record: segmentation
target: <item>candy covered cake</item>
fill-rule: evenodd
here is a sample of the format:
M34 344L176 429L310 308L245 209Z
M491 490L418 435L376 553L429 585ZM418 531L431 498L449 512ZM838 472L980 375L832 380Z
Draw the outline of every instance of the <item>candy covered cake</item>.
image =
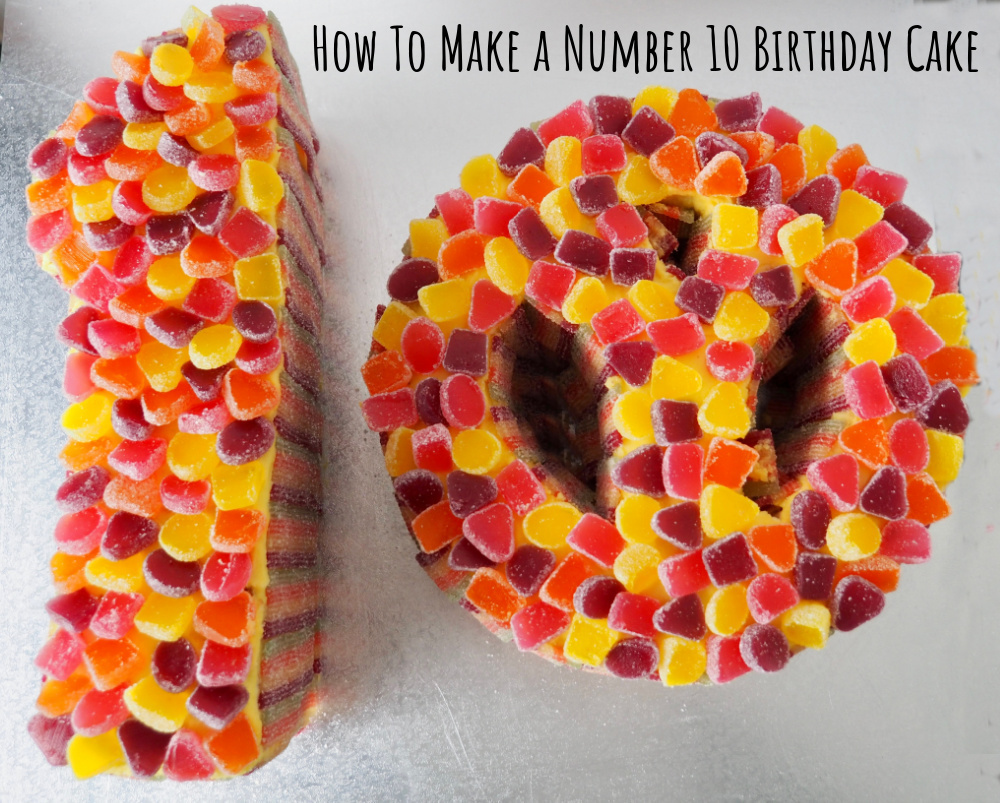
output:
M962 396L977 380L975 357L963 335L967 311L958 290L960 255L931 252L932 226L904 200L907 179L869 163L867 152L750 95L715 101L692 89L646 88L633 98L602 96L574 103L540 124L516 130L497 155L476 156L461 170L460 187L438 194L431 215L411 222L403 259L388 276L389 303L379 309L363 377L370 395L361 405L368 427L378 434L403 518L430 577L494 632L550 659L627 678L659 678L667 685L726 683L750 671L779 671L800 651L822 649L833 631L850 631L880 614L904 564L925 562L931 554L930 525L951 513L943 490L958 474L969 417Z
M315 709L320 662L317 538L322 510L319 334L324 257L321 197L315 162L317 146L294 61L277 19L255 7L238 5L188 11L181 26L111 56L113 76L90 81L65 121L30 153L27 237L40 265L69 293L70 309L57 334L68 349L64 389L71 402L61 419L69 440L60 457L67 473L55 500L60 512L51 567L56 594L47 605L52 632L35 660L44 677L29 730L51 764L68 764L81 779L103 772L185 780L245 774L279 753Z

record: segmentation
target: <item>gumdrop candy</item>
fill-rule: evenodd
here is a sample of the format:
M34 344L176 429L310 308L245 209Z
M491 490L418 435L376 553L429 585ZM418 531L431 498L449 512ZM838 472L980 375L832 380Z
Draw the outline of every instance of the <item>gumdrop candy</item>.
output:
M694 441L700 439L702 435L702 430L698 422L698 406L692 402L676 401L664 399L657 399L653 404L651 410L654 436L658 445L665 446L676 443L682 443Z
M649 163L650 171L663 183L681 190L693 190L695 180L700 170L700 166L695 146L691 139L684 136L669 139L651 154Z
M573 596L574 609L579 613L591 619L606 619L617 596L625 591L625 587L615 578L602 575L597 575L585 579L577 588Z
M942 253L940 254L921 254L914 257L913 264L916 268L931 278L934 284L933 295L958 292L958 283L962 262L961 254L954 253Z
M602 95L593 97L588 106L596 134L612 134L620 136L625 126L632 116L632 105L630 99L623 97Z
M614 342L606 346L604 353L609 365L630 385L634 387L641 387L649 381L656 355L656 348L651 342L645 341Z
M802 599L822 601L828 599L832 593L837 560L834 556L817 553L805 552L798 555L794 571L794 578L797 590Z
M616 677L627 679L647 678L655 672L660 660L660 653L656 643L650 640L641 638L631 638L620 641L611 648L605 659L605 668Z
M703 448L698 444L694 443L671 444L666 450L663 461L663 484L668 494L675 498L692 500L700 498L702 486Z
M842 512L853 510L858 505L859 491L859 470L857 460L853 455L841 454L815 461L808 468L806 474L810 482L826 499L835 510Z
M705 334L698 317L693 311L675 318L653 321L647 325L647 332L661 354L675 357L691 352L701 347L705 342Z
M887 389L881 372L877 363L869 360L849 370L844 377L844 389L849 406L860 418L867 419L878 418L891 414L895 409Z
M885 209L883 219L893 226L896 230L906 238L908 243L905 253L910 254L917 254L921 252L931 238L933 230L929 222L900 200L889 205Z
M537 594L556 566L556 558L553 552L532 544L526 544L517 548L507 564L506 573L508 581L515 590L522 596L526 598Z
M510 624L515 643L520 650L525 651L533 650L560 634L569 627L571 619L570 614L543 602L538 602L520 609L511 617Z
M118 737L130 769L137 777L151 777L157 773L163 764L171 738L171 734L159 732L136 720L130 720L119 726Z
M717 684L727 683L751 671L741 655L741 637L722 637L710 634L707 641L707 658L706 671L711 681Z
M907 354L913 355L916 359L922 361L944 347L944 341L938 333L932 329L916 311L909 307L902 307L894 313L887 319L896 337L899 350Z
M870 620L882 612L885 605L885 597L883 592L870 582L858 576L849 575L838 582L832 601L833 623L837 630L850 631Z
M688 276L681 284L676 297L675 302L680 309L698 316L704 323L713 323L726 294L725 288L711 281L695 276Z
M621 133L621 137L631 148L642 156L649 157L658 149L672 140L675 135L675 128L650 106L643 106L635 112Z
M67 764L66 752L67 746L74 733L71 722L71 718L68 714L56 717L49 717L42 714L35 714L29 721L27 726L29 734L38 746L49 763L54 766L63 766Z
M702 639L706 632L704 607L696 594L691 594L686 596L675 598L658 609L654 615L653 622L655 629L660 632L679 636L694 641Z
M799 217L798 213L790 207L778 203L768 206L760 213L758 245L764 253L774 256L782 255L782 248L778 238L778 234L784 226Z
M734 254L708 249L700 255L697 266L697 276L721 286L728 290L742 290L747 288L759 265L758 260L752 257Z
M849 319L853 322L859 324L876 319L887 317L892 311L896 303L896 296L890 283L882 276L875 276L858 284L846 292L841 299L841 307Z
M589 217L599 216L619 203L618 192L612 176L600 175L579 176L572 179L569 184L570 193L580 213Z
M734 533L705 548L703 558L708 575L714 586L721 587L751 579L758 573L749 544L744 533Z
M895 405L902 412L912 412L931 398L931 385L924 370L915 357L909 354L903 354L886 362L882 368L884 380Z
M653 625L653 618L660 605L654 598L625 591L620 593L615 597L608 614L607 624L611 629L634 636L652 638L655 634L655 629Z
M755 671L766 672L773 672L782 669L792 657L787 638L778 627L764 624L756 624L747 627L740 638L739 647L741 656L746 664Z
M957 435L963 435L970 421L968 410L957 387L950 381L946 380L933 386L930 399L916 411L917 420L926 427Z
M808 549L819 549L825 544L827 528L831 519L829 504L823 494L814 490L805 490L796 495L792 502L790 510L790 519L795 531L796 538L801 546Z

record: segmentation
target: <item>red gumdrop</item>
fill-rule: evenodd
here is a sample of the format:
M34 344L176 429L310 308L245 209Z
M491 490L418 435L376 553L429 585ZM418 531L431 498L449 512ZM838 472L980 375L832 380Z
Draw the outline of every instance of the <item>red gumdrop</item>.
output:
M488 476L475 475L457 470L449 473L447 479L447 486L449 505L451 511L456 517L465 519L495 501L498 493L498 488L494 479Z
M518 203L485 196L474 200L474 219L475 229L482 234L491 237L508 236L510 221L524 208Z
M204 511L208 504L211 494L211 483L206 480L187 482L173 475L168 475L161 483L160 492L164 507L171 512L183 515L193 515Z
M440 387L440 402L442 413L449 424L460 429L470 429L478 426L484 420L486 409L486 401L482 390L476 380L464 374L456 374L443 381ZM394 402L398 405L402 402Z
M774 165L765 164L746 172L747 190L738 199L738 203L743 206L752 207L762 210L781 203L782 193L781 173Z
M626 167L627 157L624 144L621 138L612 134L592 135L582 142L582 167L585 175L618 173Z
M36 253L40 254L48 251L62 243L72 233L72 225L69 213L66 209L61 209L32 218L28 221L26 236L29 247Z
M801 215L810 214L816 214L822 218L825 226L831 225L835 219L839 204L841 189L839 182L835 177L828 175L820 175L807 183L787 200L787 205L793 209Z
M209 236L218 236L229 219L235 204L235 197L232 192L226 191L205 192L196 197L188 206L186 211L189 219L200 232Z
M653 617L660 605L658 601L650 597L625 591L615 597L608 614L607 625L613 630L635 636L650 638L654 637L655 631L653 624Z
M57 137L51 137L42 141L32 149L28 156L27 165L35 180L42 180L54 177L65 169L69 151L64 141Z
M684 554L670 557L661 562L658 568L658 573L662 584L669 595L674 598L686 596L697 592L709 586L711 582L704 563L702 549Z
M243 95L233 100L226 102L224 107L226 114L237 127L260 126L270 121L277 115L278 107L276 95L271 93Z
M725 287L697 276L688 276L682 281L675 298L676 305L685 312L694 314L706 323L713 323L726 293Z
M108 177L105 168L105 156L86 157L74 150L69 153L67 164L68 175L72 184L78 186L89 186Z
M96 612L99 600L85 588L81 588L73 592L54 597L47 602L45 608L53 622L65 630L75 633L81 633L88 628L91 620Z
M934 282L933 295L957 292L962 263L962 255L955 253L942 253L938 254L922 254L914 257L913 266L930 277Z
M450 432L447 427L442 424L434 424L414 432L411 441L411 447L416 465L420 468L437 472L445 472L450 470L452 466L451 450L452 446L452 440Z
M229 725L236 716L246 705L249 700L249 691L243 685L231 685L222 687L197 687L188 699L187 706L189 713L213 730L221 731Z
M907 239L894 228L890 223L885 220L881 220L859 234L855 239L855 244L858 254L858 275L863 278L870 276L878 271L890 261L904 252L907 245ZM856 183L853 189L858 189Z
M798 132L803 128L803 124L789 114L775 107L768 107L757 124L757 131L773 136L778 144L792 143L797 142Z
M821 493L835 510L843 513L852 510L858 505L859 491L859 466L856 458L852 454L843 453L812 462L806 472L807 477L815 489Z
M135 616L145 601L142 594L111 591L107 591L101 598L96 611L90 623L90 631L99 638L115 640L123 638L132 628Z
M879 554L892 559L899 563L913 564L926 562L931 557L931 540L929 532L926 526L912 519L901 519L888 522L882 530L882 537Z
M699 258L697 265L697 276L731 290L742 290L748 286L759 265L758 260L752 257L733 254L709 249L703 252Z
M968 410L958 388L948 379L933 386L930 399L919 408L916 413L917 420L926 428L935 429L957 435L963 435L969 424L970 420Z
M81 637L62 629L58 629L43 646L35 658L35 665L47 675L58 680L66 680L76 669L80 665L86 645Z
M560 309L576 278L576 271L570 267L543 261L535 261L530 271L525 290L527 297L533 301L554 310Z
M652 340L660 353L670 356L677 356L691 352L701 347L705 342L705 332L699 321L698 316L690 312L674 318L655 321L649 323L646 328L649 336Z
M91 689L79 701L73 711L71 719L75 733L87 737L97 736L119 726L129 718L130 714L124 702L123 694L126 687L124 685L105 691Z
M154 425L146 421L140 399L117 399L112 406L112 427L115 433L127 440L143 440L150 437L154 430Z
M171 111L181 106L186 99L183 90L184 86L167 86L159 82L150 74L144 79L142 89L144 100L152 109L163 112Z
M174 733L170 740L166 753L163 768L164 773L168 779L177 781L200 780L208 779L215 774L215 765L203 747L200 738L193 731L182 729Z
M120 116L117 105L116 94L118 83L116 79L108 77L99 77L92 80L85 85L83 91L83 96L89 106L98 114Z
M645 325L643 320L627 298L622 298L610 304L595 314L591 321L591 326L602 345L628 340L643 332Z
M593 132L593 122L588 107L579 99L555 115L540 123L537 127L537 134L539 138L546 147L554 139L561 136L571 136L583 140Z
M761 118L763 113L760 95L756 92L752 92L747 95L718 101L713 110L717 116L719 128L726 131L754 131Z
M153 475L164 463L166 458L167 443L165 439L159 438L152 438L141 441L123 441L108 455L108 462L111 467L120 473L136 481L142 481Z
M707 642L707 674L712 682L718 684L728 683L749 672L750 668L746 663L741 653L741 637L737 636L729 637L721 637L709 634Z
M124 291L125 287L115 280L107 270L99 264L95 263L89 267L72 288L72 292L75 297L106 314L109 308L109 302Z
M461 189L454 189L436 196L435 201L436 207L451 236L474 227L474 203L469 193Z
M180 598L194 593L199 587L200 565L193 561L189 562L177 560L161 549L156 549L147 555L143 565L143 571L146 581L155 592L167 597Z
M258 343L251 340L244 340L239 349L234 360L236 366L248 374L260 376L269 374L282 365L284 354L280 338L275 337L265 343Z
M837 564L837 559L831 555L807 552L799 552L794 569L794 578L797 590L801 599L823 601L829 599L832 592Z
M831 608L833 615L833 624L836 629L844 632L853 630L881 613L885 605L885 595L877 586L857 575L848 575L839 582L834 592Z
M513 297L507 295L489 281L484 279L479 281L473 286L469 316L469 328L475 333L485 333L507 318L512 315L517 305Z
M202 686L215 687L243 683L249 674L252 656L252 649L250 645L234 648L207 640L203 645L196 669L196 680Z
M758 232L758 246L763 253L774 256L782 256L782 250L777 238L778 230L787 223L797 218L799 214L789 206L777 203L764 209L760 216Z
M218 5L211 10L212 17L220 23L225 33L231 34L267 24L267 17L264 11L258 7L244 4Z
M64 715L57 717L48 717L41 714L35 714L28 722L27 729L29 734L41 751L48 762L53 766L63 766L67 765L66 750L69 742L74 734L70 715Z
M610 272L613 283L625 287L630 287L640 280L650 280L654 278L657 259L656 251L648 248L616 248L611 251L610 262Z
M54 535L58 551L71 555L87 555L97 547L100 541L108 522L107 516L102 512L100 508L95 506L78 512L61 516L56 525Z
M588 106L594 125L597 134L614 134L620 136L625 127L632 116L632 104L630 99L625 97L601 95L593 97Z
M600 213L596 222L597 232L613 247L633 247L637 245L648 236L648 230L635 208L631 204L621 203Z
M531 260L538 260L552 253L557 244L557 240L542 220L538 212L533 207L522 207L510 220L508 227L510 237L524 257Z
M853 412L863 419L879 418L890 414L896 410L887 390L879 365L873 361L868 361L851 369L845 374L843 382L846 399Z
M202 594L207 600L221 602L234 598L247 586L252 570L252 562L250 556L244 553L223 553L215 552L207 559L202 569L200 584Z
M496 563L506 562L513 555L515 547L513 513L508 505L501 503L494 503L480 509L464 519L462 528L464 537L486 557Z
M237 302L237 294L235 288L229 283L222 279L216 278L203 278L195 281L194 285L183 303L183 309L187 312L215 323L225 322L229 317Z
M655 346L650 341L629 341L612 343L605 347L604 356L610 366L630 385L634 387L641 387L649 381L652 367L656 354Z
M238 258L242 259L262 253L274 243L277 235L273 227L249 209L245 207L240 207L224 226L218 236L220 242L232 253ZM239 168L237 164L237 178Z
M625 543L615 526L604 518L592 513L586 513L573 528L565 541L576 551L588 557L606 568L612 567L617 557L625 547Z
M706 350L706 361L709 372L714 378L728 382L739 382L749 377L753 370L755 363L755 355L753 349L747 344L741 341L732 342L720 340L709 345Z
M636 449L615 463L612 472L612 482L621 490L660 499L666 493L663 478L663 453L659 445L648 445Z
M95 504L101 500L104 489L110 480L110 476L106 469L100 466L93 466L70 475L60 486L56 494L56 503L61 513L75 513L85 509Z
M757 576L749 585L747 589L747 602L751 615L756 622L763 624L769 623L781 614L795 606L799 601L799 595L793 584L781 574L765 573Z
M883 466L871 478L860 496L859 507L863 512L890 520L902 519L906 515L908 508L906 493L906 479L903 471L895 466Z
M497 475L496 482L501 495L518 516L523 516L545 502L546 496L545 491L539 480L522 460L514 460L509 464Z
M426 318L415 318L408 322L403 331L401 338L400 350L410 367L417 373L431 373L439 367L444 356L445 348L445 336L437 324Z
M520 609L510 620L511 629L515 643L519 650L526 651L533 650L550 640L565 630L570 625L570 614L543 602L537 602Z
M806 549L820 549L826 543L826 531L831 519L829 506L824 495L815 490L804 490L797 494L792 501L790 512L790 520L799 544Z
M696 443L676 443L667 447L663 461L663 481L667 494L678 499L695 500L699 498L702 490L703 476L704 451L701 445Z
M877 318L882 318L888 316L895 305L896 299L892 286L884 276L876 276L862 282L847 292L841 299L841 306L845 314L853 323L861 323Z

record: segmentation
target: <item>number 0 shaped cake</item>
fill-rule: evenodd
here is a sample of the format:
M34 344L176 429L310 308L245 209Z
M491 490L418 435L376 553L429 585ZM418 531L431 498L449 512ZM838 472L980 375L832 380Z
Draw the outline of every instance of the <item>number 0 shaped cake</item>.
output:
M70 439L61 456L68 474L56 497L60 512L51 567L57 595L47 605L53 632L35 661L45 676L29 730L52 764L69 764L80 778L104 772L185 780L244 774L280 752L314 709L320 664L316 548L321 509L320 467L319 350L323 222L315 164L316 144L294 62L276 19L251 6L219 6L209 16L192 8L179 28L145 40L135 52L117 51L110 62L115 76L88 83L69 117L30 154L28 242L42 266L69 292L71 311L58 330L69 349L64 388L72 402L61 419Z
M517 129L497 156L476 156L461 171L461 188L437 195L431 216L411 222L405 257L388 277L389 304L379 309L370 357L361 370L370 395L361 405L369 428L379 433L401 511L427 573L493 631L548 658L629 678L660 678L667 685L728 682L750 670L776 672L803 648L821 649L833 630L849 631L880 614L904 563L920 563L931 555L930 525L951 512L942 490L957 476L969 419L962 393L977 381L975 359L963 335L967 311L958 290L960 255L930 253L931 225L903 200L906 178L873 166L857 143L840 148L831 134L773 107L764 110L758 93L715 102L695 90L648 87L633 98L602 96L574 103L536 127Z

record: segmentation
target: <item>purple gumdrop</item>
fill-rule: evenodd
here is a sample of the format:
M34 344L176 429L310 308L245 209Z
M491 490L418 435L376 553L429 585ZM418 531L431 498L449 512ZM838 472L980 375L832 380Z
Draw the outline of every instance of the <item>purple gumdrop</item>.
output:
M264 54L267 44L263 35L257 31L251 30L246 30L229 34L225 39L224 57L229 63L234 65L240 62L252 61Z
M634 679L647 678L656 670L659 663L659 648L652 640L643 638L629 638L618 642L613 646L606 656L604 666L615 677L626 679Z
M831 519L829 505L824 497L816 490L805 490L796 495L792 502L790 514L790 519L797 539L800 545L807 549L820 549L826 544L826 531Z
M751 278L749 289L752 297L761 307L789 306L795 302L797 296L793 274L789 266L784 265L779 267L756 274Z
M653 404L651 410L652 423L656 442L659 446L666 446L676 443L681 443L699 440L702 436L702 431L698 419L698 405L693 402L689 402L664 399L657 399Z
M558 262L587 274L598 277L604 276L608 273L610 262L611 245L597 236L571 229L564 233L555 249L554 256Z
M905 474L896 466L883 466L872 477L860 495L859 508L864 512L890 520L903 519L908 511Z
M807 183L797 192L788 199L786 204L801 215L810 214L817 214L822 218L825 226L831 225L835 219L839 204L841 189L839 181L832 175L820 175Z
M571 194L578 208L582 214L593 217L599 215L608 209L618 204L617 190L614 179L609 175L578 176L570 181L570 188Z
M418 414L422 421L429 425L446 423L440 404L440 380L432 377L423 380L418 384L414 392L415 404Z
M147 333L162 344L174 349L182 349L186 347L197 333L204 327L206 322L198 316L176 307L166 307L161 310L146 317L144 324Z
M657 257L656 253L653 249L639 248L616 248L611 251L610 260L610 272L613 283L621 286L630 287L640 280L652 280L654 276Z
M213 191L203 193L197 197L188 205L186 212L190 220L199 231L210 236L217 236L228 221L235 205L235 197L231 191Z
M542 585L551 573L556 563L556 557L551 551L535 545L527 544L517 549L506 565L506 573L508 581L515 590L523 597L529 597L537 594Z
M143 54L146 58L150 58L155 48L161 44L173 44L183 47L187 47L188 41L187 34L183 31L178 29L164 32L158 35L149 37L143 40L140 46Z
M757 568L752 551L745 535L737 531L705 548L702 553L703 562L713 585L720 588L753 578L757 573Z
M393 483L395 493L399 502L409 508L413 513L418 514L442 500L444 492L442 484L435 474L425 469L414 469L396 478Z
M659 537L685 551L694 551L702 546L703 535L700 519L700 510L697 502L687 501L659 510L653 517L651 521L652 528Z
M703 604L697 594L690 594L669 601L656 611L653 616L653 626L660 632L679 636L687 639L696 641L702 639L706 632L706 627Z
M195 593L199 588L201 568L197 561L186 562L175 559L162 549L156 549L147 556L143 565L144 576L153 591L168 597L179 598Z
M887 361L881 368L886 386L898 410L902 412L911 412L927 402L931 398L932 392L931 385L923 368L915 357L909 354L903 354Z
M249 691L242 685L228 685L230 686L210 687L198 686L187 701L187 709L193 716L213 730L219 731L228 726L249 701Z
M910 254L916 254L923 250L933 234L933 229L930 223L905 203L898 201L885 208L883 218L888 223L907 239L908 244L905 253Z
M411 303L418 301L418 292L422 287L440 282L437 265L434 261L427 259L407 258L402 261L391 273L387 282L387 289L390 297L398 302Z
M172 165L187 168L192 161L201 154L187 142L186 138L164 132L158 141L157 152L164 161Z
M760 672L773 672L778 671L786 666L791 657L790 647L786 637L778 628L771 625L761 624L752 624L746 628L740 638L740 653L743 660L752 670Z
M113 251L124 245L133 235L136 227L123 221L115 216L107 220L94 223L83 223L83 232L86 243L95 251Z
M510 139L497 156L497 163L501 171L508 177L513 177L525 166L532 164L540 168L544 166L545 154L545 147L539 137L532 129L524 127L515 131Z
M60 486L56 494L56 501L59 511L64 514L75 513L92 506L102 499L104 490L110 480L110 475L107 470L100 466L93 466L70 475Z
M615 464L612 470L612 481L621 490L657 498L663 497L666 493L663 480L663 451L658 445L647 445L634 450Z
M451 569L468 572L475 571L481 568L493 567L497 564L481 553L464 535L454 545L449 555L448 564Z
M449 504L452 512L456 517L464 519L481 508L493 502L497 497L498 489L496 482L492 477L472 474L457 470L449 473L446 479Z
M203 402L212 400L219 397L226 373L230 370L231 364L212 369L201 369L188 362L181 367L181 373L198 399Z
M130 769L136 777L152 777L158 772L163 763L172 734L157 731L132 718L119 726L118 737Z
M600 95L592 98L589 104L589 108L595 129L597 135L609 134L620 136L632 116L632 101L627 97Z
M128 123L146 123L155 122L163 119L163 114L149 105L145 97L142 84L127 80L121 80L118 85L115 92L116 103L123 119Z
M102 556L118 562L141 552L156 542L159 532L159 525L153 520L125 511L117 511L112 515L102 536L100 548Z
M610 344L604 348L604 356L608 363L630 386L640 387L646 384L649 380L653 363L656 356L656 349L651 341L625 341Z
M97 609L99 600L85 588L81 588L73 592L57 596L49 600L46 604L46 610L53 622L65 630L75 633L81 633L87 629Z
M227 424L219 434L216 443L216 451L222 463L234 466L243 465L263 457L275 443L276 434L274 424L264 416L248 420L236 420Z
M89 326L92 322L102 320L102 315L97 309L87 306L83 306L66 316L60 324L57 330L57 338L62 345L73 348L90 355L96 356L97 352L91 343L89 337Z
M725 135L712 131L707 131L698 135L695 140L695 146L699 161L703 167L709 163L714 156L724 152L732 152L738 156L742 164L745 168L749 159L748 151L741 145Z
M916 410L916 418L923 426L957 435L963 435L970 421L968 410L957 387L948 379L933 386L929 400Z
M107 154L114 150L122 141L122 135L126 124L122 119L106 115L98 115L89 120L77 133L75 141L75 149L81 155L87 157L95 157Z
M833 624L836 629L842 631L850 631L872 619L882 612L885 605L885 595L879 588L867 580L857 575L848 575L839 582L834 593L831 608L833 615Z
M795 585L801 599L821 601L827 600L832 592L834 579L837 563L837 559L831 555L807 552L800 552L797 557L794 572Z
M244 339L258 343L268 342L278 334L278 325L276 316L271 306L265 302L252 300L238 302L232 312L233 325Z
M638 153L643 156L648 157L659 148L673 139L675 135L675 129L658 113L649 106L643 106L634 115L621 133L621 138Z
M774 165L766 164L746 172L747 188L745 193L738 198L738 203L743 206L756 208L761 210L773 205L781 203L782 193L781 174Z
M726 292L724 287L697 276L688 276L682 281L675 298L675 304L686 312L694 313L706 323L713 323L724 298Z
M521 254L530 260L538 260L552 253L557 244L557 240L545 224L536 210L531 207L525 207L510 220L508 227L510 236Z
M460 373L475 377L485 376L487 372L487 356L488 338L486 333L454 328L449 338L442 365L445 370L451 373Z
M181 638L173 642L160 642L154 651L151 662L151 672L156 683L167 692L174 693L184 692L194 681L198 660L196 651L187 639Z
M180 214L158 215L150 218L146 225L146 232L147 246L154 255L166 255L180 252L190 241L194 232L194 226L191 219L187 214Z
M720 129L731 132L744 131L754 131L763 114L761 98L758 92L752 92L748 95L721 100L715 104L714 110Z
M592 619L606 619L609 613L614 600L618 595L626 590L624 585L614 577L602 575L595 575L584 580L576 589L573 600L575 610L582 615Z
M155 429L154 425L146 421L145 416L140 399L117 399L112 406L112 428L115 433L127 440L144 440L150 437Z
M64 141L56 136L44 140L34 147L30 153L27 162L28 168L36 180L42 180L50 178L62 172L66 167L69 151Z

